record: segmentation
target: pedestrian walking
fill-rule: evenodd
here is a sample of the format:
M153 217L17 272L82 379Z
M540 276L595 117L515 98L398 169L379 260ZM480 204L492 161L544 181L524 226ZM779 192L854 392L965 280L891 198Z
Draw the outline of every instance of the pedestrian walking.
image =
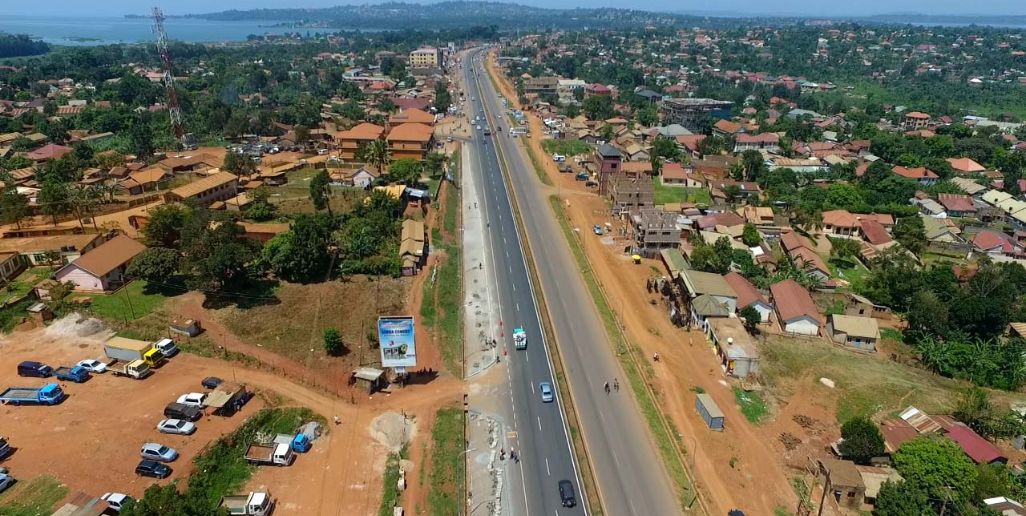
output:
M608 394L610 393L610 387L608 382L605 382L604 385L604 389L607 395Z
M618 393L619 389L619 384L618 379L614 379L614 388Z

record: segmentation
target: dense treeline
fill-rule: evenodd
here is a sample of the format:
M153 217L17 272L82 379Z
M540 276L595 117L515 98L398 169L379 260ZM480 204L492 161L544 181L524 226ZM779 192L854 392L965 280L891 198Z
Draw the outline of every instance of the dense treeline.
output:
M30 56L48 53L51 47L46 42L31 39L28 35L16 35L4 33L0 33L0 58Z

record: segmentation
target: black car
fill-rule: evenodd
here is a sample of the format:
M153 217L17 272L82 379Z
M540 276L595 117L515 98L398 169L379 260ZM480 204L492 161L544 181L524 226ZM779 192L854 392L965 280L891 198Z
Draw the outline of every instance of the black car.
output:
M141 460L137 466L135 471L137 475L151 477L161 479L168 477L172 473L172 469L167 465L151 460Z
M562 504L563 507L574 507L576 503L575 493L573 485L569 480L559 480L558 486Z
M163 412L165 417L173 419L180 419L192 422L199 420L203 416L203 412L199 407L178 403L170 403L165 408Z
M17 372L19 376L26 377L34 377L45 378L50 377L53 373L53 369L49 366L39 362L33 361L22 361L17 367Z
M202 380L201 384L205 388L210 389L214 389L220 385L224 381L217 377L207 377Z

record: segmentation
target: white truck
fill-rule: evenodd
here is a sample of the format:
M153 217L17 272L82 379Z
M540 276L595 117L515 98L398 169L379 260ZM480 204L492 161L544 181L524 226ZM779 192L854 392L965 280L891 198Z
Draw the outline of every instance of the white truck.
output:
M106 370L110 372L115 376L124 376L135 379L143 379L152 374L152 370L147 362L143 360L137 360L125 362L114 359L106 364Z
M515 349L527 349L527 337L526 333L522 327L518 327L513 330L513 340Z
M265 464L281 466L286 466L291 465L295 457L290 445L279 443L263 444L255 443L250 445L246 452L245 457L248 462L260 465Z
M247 516L267 516L273 511L273 501L268 492L249 492L251 493L227 496L221 498L220 507L227 509L230 515Z

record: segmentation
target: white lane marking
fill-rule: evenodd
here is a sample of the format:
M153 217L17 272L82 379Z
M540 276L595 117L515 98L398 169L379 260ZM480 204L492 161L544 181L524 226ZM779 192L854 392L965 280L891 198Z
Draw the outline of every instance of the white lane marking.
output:
M547 475L550 476L551 476L551 472L550 470L548 458L546 457L545 459Z
M511 283L512 289L515 293L516 289L516 283L514 282L515 283Z
M530 384L531 386L532 394L534 394L535 393L534 384L532 381Z
M517 301L516 304L516 309L519 314L520 308L519 304Z
M537 420L539 431L543 430L542 429L541 421L540 420L540 416L537 416Z

